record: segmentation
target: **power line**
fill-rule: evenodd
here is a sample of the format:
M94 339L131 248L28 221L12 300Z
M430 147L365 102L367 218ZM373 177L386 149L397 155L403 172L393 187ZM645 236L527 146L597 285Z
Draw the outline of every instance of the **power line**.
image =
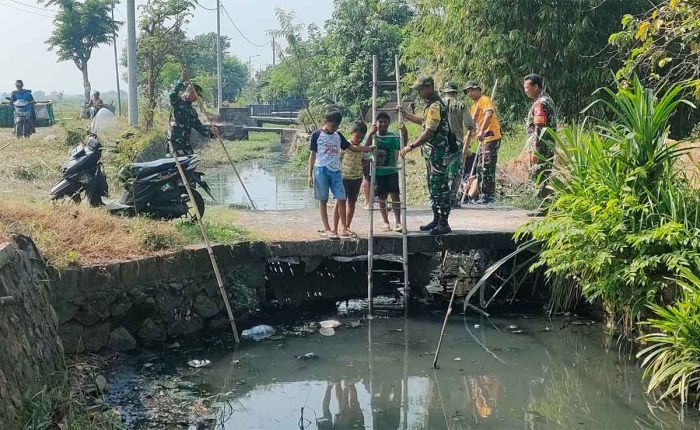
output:
M58 12L58 10L35 6L30 4L28 4L15 0L7 0L13 3L15 3L22 6L40 10L45 11Z
M221 6L226 15L236 30L243 38L245 40L250 44L256 47L267 47L267 44L257 44L253 42L244 35L230 16L226 8L225 8L222 3Z
M4 6L15 10L38 16L49 18L54 18L54 16L50 15L43 14L36 12L24 9L22 9L18 7L10 5L11 4L0 3L0 6Z
M195 0L195 2L200 8L211 11L216 11L216 7L210 8L205 6L200 3L198 2L200 1Z

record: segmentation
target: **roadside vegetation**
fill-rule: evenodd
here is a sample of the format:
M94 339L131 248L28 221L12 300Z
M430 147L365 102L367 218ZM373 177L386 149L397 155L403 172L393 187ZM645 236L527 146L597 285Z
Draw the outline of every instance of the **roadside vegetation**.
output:
M62 121L60 126L41 129L29 139L15 141L9 130L0 129L0 147L9 144L3 151L4 168L0 170L0 179L5 185L0 190L0 242L6 241L12 234L24 234L31 237L52 266L58 269L79 265L99 264L175 251L186 245L202 243L198 227L190 220L163 221L141 217L130 218L110 215L104 208L90 208L86 204L76 205L68 201L52 203L48 201L50 188L60 180L60 167L66 161L73 146L84 141L86 122L76 119ZM118 199L123 187L117 180L119 170L133 160L141 150L153 143L162 144L166 133L162 128L147 131L133 130L120 121L119 126L102 138L104 146L103 159L110 187L110 198ZM247 231L235 225L236 214L226 209L209 207L205 217L208 235L214 243L231 243L253 239ZM272 145L271 136L260 135L241 146L227 143L233 149L231 155L235 162L256 158L258 154L267 153ZM215 156L204 156L203 167L216 168ZM128 139L123 137L125 132L132 134ZM216 144L207 148L218 148Z
M605 114L591 119L589 124L566 127L557 134L558 162L552 183L555 193L544 218L525 225L516 235L529 246L534 239L541 247L538 260L530 269L544 268L549 279L554 305L563 309L575 304L580 297L603 305L608 316L623 335L637 338L645 346L638 355L649 379L649 391L658 391L662 397L678 396L685 403L699 391L700 359L700 299L700 190L691 186L685 169L679 168L679 161L691 150L688 146L668 141L671 117L679 106L691 104L683 98L688 93L686 85L675 85L665 90L653 91L634 78L628 86L605 90L596 104Z

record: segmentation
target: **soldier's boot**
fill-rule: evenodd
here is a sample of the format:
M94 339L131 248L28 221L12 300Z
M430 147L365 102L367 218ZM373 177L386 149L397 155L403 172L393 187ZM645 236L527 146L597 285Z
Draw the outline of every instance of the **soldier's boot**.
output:
M440 217L437 208L433 208L433 214L434 216L432 221L425 225L419 227L420 231L430 231L436 227L438 225Z
M448 222L448 215L440 215L439 221L435 228L430 231L430 235L443 235L451 233L451 229Z

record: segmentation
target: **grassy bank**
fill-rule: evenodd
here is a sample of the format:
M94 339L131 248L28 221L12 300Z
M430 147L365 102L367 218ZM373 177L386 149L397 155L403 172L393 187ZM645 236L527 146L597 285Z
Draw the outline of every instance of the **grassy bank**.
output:
M128 218L109 215L104 208L91 208L84 204L76 205L68 202L50 203L48 199L51 187L61 179L60 168L68 158L69 152L75 144L84 140L86 121L72 120L60 126L40 129L31 138L18 141L5 129L0 129L0 147L10 144L3 151L3 165L0 169L0 178L4 185L0 190L0 242L6 241L12 234L24 234L31 237L52 265L60 269L74 265L98 264L174 251L186 245L202 243L197 225L187 220L162 221L142 217ZM146 133L129 128L121 121L116 128L103 136L103 161L108 178L112 198L118 198L123 186L116 180L119 170L133 159L140 150L153 141L166 138L164 131L158 129ZM234 212L223 208L207 208L205 223L210 240L220 243L232 243L253 238L247 231L235 225L236 220ZM254 134L252 142L230 142L233 158L237 162L272 154L271 149L274 145L271 136ZM217 161L225 160L223 153L217 155L214 144L205 150L205 166L218 166ZM127 130L134 134L129 140L121 137Z
M280 137L275 133L250 132L248 141L224 141L226 150L235 163L281 156ZM211 140L210 144L201 150L200 155L204 168L213 168L221 166L229 165L229 161L223 149L218 141Z

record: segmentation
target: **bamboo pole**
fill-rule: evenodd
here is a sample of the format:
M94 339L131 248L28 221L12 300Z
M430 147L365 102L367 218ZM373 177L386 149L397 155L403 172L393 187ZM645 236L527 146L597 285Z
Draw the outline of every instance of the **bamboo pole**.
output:
M402 260L404 276L404 306L405 316L408 318L410 297L409 269L408 262L409 258L408 249L407 203L406 163L405 157L400 157L401 166L401 186L400 205L402 228ZM401 107L402 100L401 95L400 62L399 55L395 55L395 72L396 80L397 108ZM404 140L403 132L400 132L400 147L403 149L407 143ZM398 109L398 122L401 123L403 121L402 110Z
M437 347L434 358L433 365L432 365L434 369L437 368L437 364L442 342L448 320L453 308L453 304L456 292L456 289L458 282L456 279L454 284L453 289L448 307L442 327Z
M174 149L172 142L168 140L169 148L175 162L176 166L196 214L199 227L208 252L213 269L218 285L227 313L236 344L240 344L240 340L232 311L215 256L204 225L202 220L202 216L196 204L191 188L181 164L178 156Z
M221 145L223 150L227 157L233 169L235 174L243 189L250 203L253 210L256 210L256 207L236 167L229 153L226 148L224 143L218 131L215 136ZM213 126L214 124L212 118L209 114L204 107L201 97L197 97L197 102L200 109L204 114L209 122Z
M375 197L376 165L376 152L374 150L370 165L370 201L368 202L369 212L368 252L368 311L369 317L373 317L373 276L374 254L374 215L375 205L374 201ZM373 54L372 61L372 116L371 123L374 124L377 112L377 56Z

